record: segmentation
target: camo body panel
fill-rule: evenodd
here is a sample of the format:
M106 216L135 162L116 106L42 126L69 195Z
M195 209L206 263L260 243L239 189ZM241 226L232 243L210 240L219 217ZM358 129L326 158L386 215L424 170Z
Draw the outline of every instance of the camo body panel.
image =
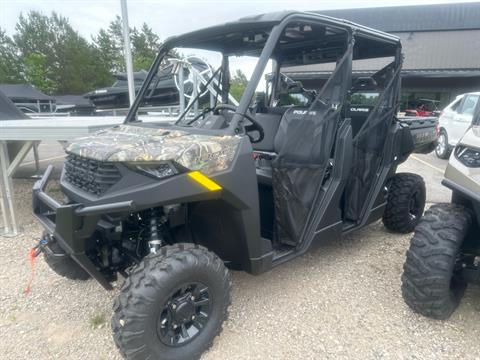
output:
M160 128L150 128L126 125L121 125L110 129L102 130L90 136L79 138L69 145L66 151L86 158L107 162L145 162L171 160L191 170L200 170L206 174L210 174L226 170L234 159L240 140L239 136L214 136L199 134L191 134L185 131Z

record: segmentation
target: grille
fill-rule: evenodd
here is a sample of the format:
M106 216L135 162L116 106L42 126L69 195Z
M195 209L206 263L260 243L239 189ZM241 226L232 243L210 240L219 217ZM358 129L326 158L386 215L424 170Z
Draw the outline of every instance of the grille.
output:
M121 174L115 165L111 163L102 162L81 157L70 153L67 157L65 164L65 178L67 182L87 192L98 196L102 194L117 182L121 178Z

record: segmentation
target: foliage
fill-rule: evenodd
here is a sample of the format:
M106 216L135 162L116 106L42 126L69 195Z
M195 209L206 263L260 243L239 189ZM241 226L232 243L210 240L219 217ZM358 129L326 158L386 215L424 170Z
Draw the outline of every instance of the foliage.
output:
M132 38L133 60L133 66L135 71L143 69L147 70L149 69L157 54L160 46L160 40L158 36L144 23L140 31L134 28L131 34Z
M112 21L107 29L101 29L96 37L93 37L94 45L99 52L102 63L108 66L110 72L113 74L117 72L124 72L125 68L123 52L123 42L121 18L116 15L116 20Z
M125 65L123 49L123 45L122 20L118 15L115 20L111 22L107 29L101 29L99 33L93 40L96 47L102 55L102 60L105 64L110 65L110 70L112 73L121 72L125 72ZM145 22L140 29L134 28L130 30L130 37L132 52L132 58L134 71L138 71L143 69L148 70L156 56L161 43L159 38L147 24Z
M378 98L378 93L354 93L351 97L350 103L357 105L373 106L377 104Z
M101 29L95 37L89 42L73 29L68 19L53 12L49 17L36 11L31 11L26 14L21 14L18 20L13 38L9 37L0 27L0 83L30 83L40 90L50 94L81 94L96 88L112 85L114 73L125 71L123 48L122 21L118 15L106 29ZM161 43L159 38L145 22L140 29L130 29L133 62L134 70L148 69L155 58Z
M103 327L105 325L106 321L106 317L104 313L102 312L95 312L90 318L90 324L93 329L99 329Z
M245 74L239 69L237 69L231 79L230 90L231 95L239 102L243 94L248 83L248 80Z
M31 11L25 17L22 13L16 26L16 32L13 37L26 80L39 89L47 93L72 94L80 94L99 86L104 86L112 81L108 70L99 60L100 55L97 50L74 30L67 19L53 12L51 16L47 16L35 11Z
M47 59L45 55L40 53L34 52L30 52L24 57L25 73L25 78L26 82L32 84L39 89L47 93L53 93L56 88L56 84L51 78L49 72L49 68L47 64Z
M0 83L20 83L24 82L20 60L14 42L11 38L7 36L5 32L0 27Z

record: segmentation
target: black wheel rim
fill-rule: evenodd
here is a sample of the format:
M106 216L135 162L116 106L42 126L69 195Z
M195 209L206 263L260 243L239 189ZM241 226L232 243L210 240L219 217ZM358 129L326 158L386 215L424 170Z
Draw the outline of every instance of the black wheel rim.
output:
M411 220L414 221L418 220L421 215L422 210L420 206L420 192L416 191L412 194L412 195L409 206L409 215Z
M178 287L171 295L162 308L157 323L157 333L160 340L166 345L175 347L185 345L197 337L202 331L206 325L210 317L211 311L211 297L207 286L198 282L192 282Z

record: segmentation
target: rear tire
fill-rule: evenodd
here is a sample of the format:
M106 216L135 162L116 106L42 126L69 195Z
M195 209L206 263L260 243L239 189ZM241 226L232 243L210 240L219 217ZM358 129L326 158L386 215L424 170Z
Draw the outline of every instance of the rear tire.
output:
M172 246L165 246L159 253L147 255L128 277L114 303L114 314L111 322L115 343L124 357L131 360L147 359L168 360L198 359L204 351L210 347L214 339L221 330L222 324L227 317L227 313L230 302L230 290L231 284L229 274L223 263L215 254L200 246L191 244L177 244Z
M413 231L420 220L424 210L426 197L425 183L422 177L416 174L406 173L398 173L390 180L388 197L385 211L383 215L383 222L386 228L392 231L403 233L408 233Z
M63 277L67 278L71 280L88 280L90 276L82 267L69 256L55 256L44 252L44 259L48 266L57 274ZM60 254L65 253L56 242L52 242L47 245L53 253Z
M435 319L447 319L457 307L462 297L467 284L461 276L461 263L459 259L462 244L472 222L472 215L464 206L453 204L441 204L432 206L426 213L417 227L409 248L404 266L404 272L402 276L402 295L406 303L416 312Z
M448 136L445 130L441 130L439 135L435 149L435 153L438 158L443 159L448 159L451 151L451 149L448 142Z

